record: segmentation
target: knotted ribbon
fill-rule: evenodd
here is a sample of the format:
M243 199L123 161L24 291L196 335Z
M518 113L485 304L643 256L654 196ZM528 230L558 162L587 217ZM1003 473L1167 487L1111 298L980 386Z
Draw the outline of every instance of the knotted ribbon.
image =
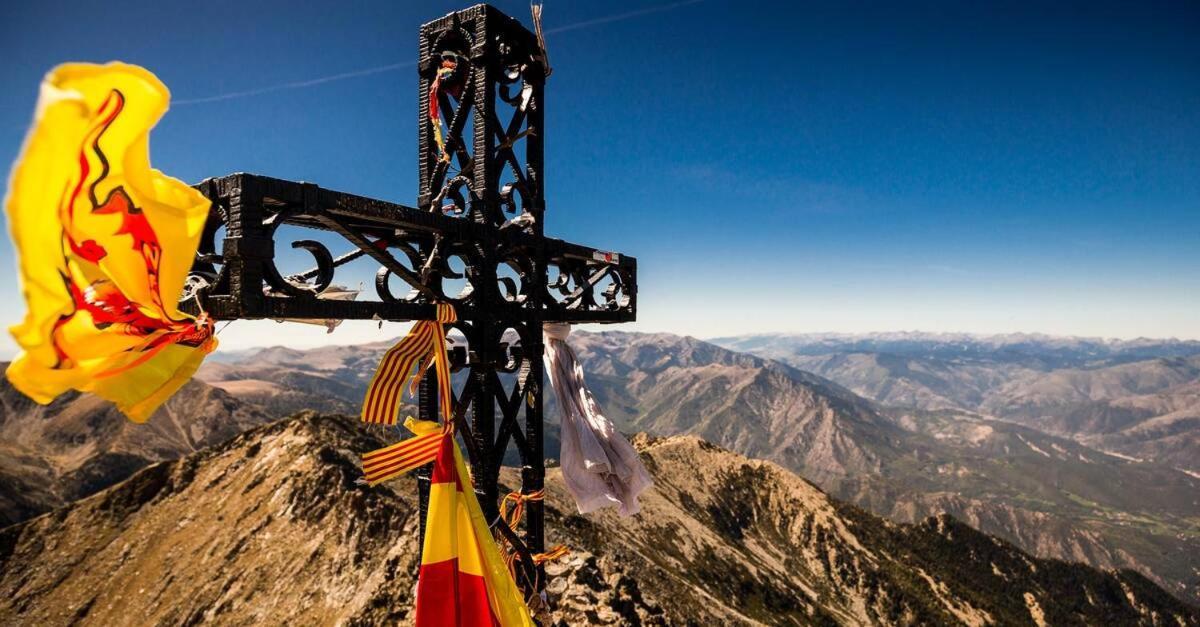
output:
M525 504L531 501L543 501L545 496L545 490L541 489L530 493L516 492L509 492L500 502L500 521L515 532L525 511ZM515 579L517 575L516 563L519 557L517 550L502 535L500 545L510 575ZM570 553L570 549L564 545L560 544L545 552L531 555L532 561L537 565L562 558ZM540 589L539 582L535 580L529 589L533 591ZM510 501L512 505L511 511L509 507ZM527 599L527 603L533 600Z
M443 417L443 433L453 433L453 414L449 364L445 346L446 338L444 325L455 322L458 317L450 304L437 304L436 320L418 321L406 336L385 353L369 386L361 409L362 421L370 423L392 425L396 424L399 407L407 383L410 394L415 394L419 384L430 364L434 367L437 379L439 408ZM366 480L372 486L434 461L444 434L435 431L423 433L393 445L363 454L363 468Z
M458 60L451 58L445 58L438 69L432 82L429 94L429 116L433 126L434 138L439 150L439 160L449 161L451 155L447 152L442 130L439 96L445 86L446 92L457 98L461 95L462 83L447 87L443 83L451 80L457 69Z

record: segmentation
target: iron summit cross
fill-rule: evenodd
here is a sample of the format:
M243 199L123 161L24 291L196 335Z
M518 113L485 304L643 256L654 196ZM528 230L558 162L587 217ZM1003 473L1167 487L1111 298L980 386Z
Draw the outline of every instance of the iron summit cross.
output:
M433 320L436 302L453 303L460 321L453 326L467 339L467 348L451 348L452 369L467 371L465 384L454 400L454 420L468 450L476 492L489 521L497 516L499 470L506 450L513 445L522 463L522 493L540 491L544 484L542 325L544 321L614 323L636 319L636 259L544 236L544 90L547 67L537 37L516 20L483 3L422 25L419 36L419 192L417 208L324 189L318 186L241 173L203 181L197 186L213 203L186 296L192 314L202 308L215 319L320 319ZM275 265L275 234L281 225L336 233L354 247L336 259L325 245L313 239L294 241L290 246L311 252L317 266L306 272L284 276ZM321 297L340 266L365 255L380 264L375 283L378 300L338 300ZM517 547L528 581L546 582L530 556L545 550L542 502L531 501L520 538L503 524L494 525ZM421 419L437 419L436 381L432 368L421 382L419 408ZM428 467L419 475L423 525L429 481ZM412 289L407 295L395 295L389 285L395 277ZM431 105L448 130L431 119ZM516 383L507 390L500 375Z

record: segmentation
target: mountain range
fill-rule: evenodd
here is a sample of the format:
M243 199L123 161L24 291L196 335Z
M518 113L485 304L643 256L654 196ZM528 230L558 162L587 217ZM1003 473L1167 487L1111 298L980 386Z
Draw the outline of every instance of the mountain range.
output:
M662 334L615 333L572 335L573 343L600 401L622 428L657 433L689 433L743 454L772 460L815 482L831 494L897 520L911 522L946 511L984 531L1005 538L1038 555L1080 561L1102 567L1137 568L1181 596L1195 600L1200 592L1200 487L1198 478L1166 464L1136 461L1100 452L1073 440L1022 425L963 410L931 410L894 407L862 397L832 381L782 363L722 349L708 342Z
M575 333L570 336L599 401L622 430L666 436L689 434L738 454L769 460L816 483L829 494L894 520L918 526L945 513L1041 558L1059 558L1108 569L1131 568L1188 602L1200 601L1200 482L1187 462L1196 433L1188 418L1195 389L1187 379L1195 358L1186 344L1146 341L1117 347L1060 340L1009 340L988 361L986 345L968 349L978 355L956 361L946 355L954 343L941 338L923 355L914 337L899 337L906 354L852 352L773 354L789 346L756 338L720 341L761 355L729 350L708 342L665 334ZM300 351L275 347L223 356L204 365L189 395L222 399L220 405L203 410L214 424L237 425L207 438L174 438L171 446L105 473L87 489L103 488L157 459L171 459L271 419L305 409L354 414L375 364L390 342ZM37 440L54 430L23 428L23 443L16 452L0 449L0 472L23 479L34 489L3 490L0 502L9 521L26 519L89 492L62 487L73 469ZM1022 378L1021 373L1041 373L1041 379L1066 381L1080 403L1157 413L1148 419L1126 420L1115 410L1070 419L1049 410L1030 418L1029 407L1056 407L1036 377ZM37 423L66 412L86 435L85 412L40 408L14 400L5 402L0 430L7 447L9 423ZM1168 460L1122 452L1135 446L1128 433L1141 434L1136 445L1163 452L1169 443L1180 451ZM869 384L891 377L892 386L938 402L902 402L883 386L873 391ZM547 455L557 452L556 411L552 401L547 406ZM990 412L1001 388L1013 390L1006 411ZM59 467L54 473L11 472L13 467ZM47 495L18 507L13 493ZM131 451L139 447L98 446L95 451ZM1132 394L1113 399L1105 396L1112 388ZM86 397L59 400L69 408ZM151 425L175 420L156 416ZM833 340L823 335L823 351ZM880 375L880 362L892 369Z
M947 511L988 533L998 535L1039 556L1074 560L1105 568L1135 568L1183 598L1200 600L1200 573L1193 555L1200 554L1200 479L1163 463L1140 462L1101 452L1071 438L968 410L934 410L898 407L865 397L824 377L770 359L726 349L697 339L664 334L573 332L571 339L598 400L620 429L664 435L690 434L746 456L771 460L812 481L836 496L905 523ZM329 347L304 351L272 348L205 365L198 376L228 391L269 388L274 381L301 380L320 397L308 401L293 387L256 398L269 409L274 399L283 399L277 415L305 404L358 403L374 364L390 344L379 343L353 347ZM546 436L548 456L557 450L556 410L548 403Z
M732 350L748 352L827 377L863 396L891 407L965 410L1022 424L1049 433L1076 440L1093 448L1138 459L1150 459L1200 474L1200 342L1144 339L1123 341L1022 335L982 336L908 333L858 336L770 334L717 339L713 342Z
M840 502L775 464L747 459L690 436L638 437L633 439L656 482L637 517L620 519L610 511L585 517L574 514L557 468L548 471L547 519L551 543L567 543L572 553L549 566L550 624L645 625L786 625L866 624L951 625L1200 624L1200 611L1177 600L1134 571L1104 572L1077 564L1036 558L944 515L901 526ZM307 413L250 430L226 442L172 461L149 465L121 483L41 517L0 530L0 623L51 625L195 624L200 622L357 625L410 622L414 576L419 563L416 482L409 478L370 488L359 482L358 453L383 443L351 419ZM516 482L512 468L502 478Z

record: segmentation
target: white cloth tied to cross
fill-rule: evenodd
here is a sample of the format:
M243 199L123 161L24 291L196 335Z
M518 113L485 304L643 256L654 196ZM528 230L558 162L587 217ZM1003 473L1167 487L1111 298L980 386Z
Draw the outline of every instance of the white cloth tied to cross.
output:
M545 323L543 327L545 348L544 357L546 368L560 407L561 419L561 442L560 461L565 483L575 499L579 512L585 514L604 507L615 506L621 516L631 516L639 511L638 495L652 485L652 480L634 449L603 413L585 383L582 369L574 352L565 341L572 327L564 323Z

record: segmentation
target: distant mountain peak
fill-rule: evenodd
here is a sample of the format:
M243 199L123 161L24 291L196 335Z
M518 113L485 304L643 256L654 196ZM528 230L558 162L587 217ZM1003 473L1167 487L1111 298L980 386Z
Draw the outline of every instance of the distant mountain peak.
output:
M1177 338L1152 338L1141 336L1134 338L1114 338L1110 337L1058 335L1036 332L987 333L959 332L935 332L916 330L899 330L895 331L863 332L761 332L741 335L713 337L706 340L721 345L741 339L754 338L773 338L819 342L851 342L863 340L894 341L957 342L982 343L997 346L1034 342L1041 343L1083 343L1116 346L1162 345L1179 344L1200 346L1200 340L1181 340Z

